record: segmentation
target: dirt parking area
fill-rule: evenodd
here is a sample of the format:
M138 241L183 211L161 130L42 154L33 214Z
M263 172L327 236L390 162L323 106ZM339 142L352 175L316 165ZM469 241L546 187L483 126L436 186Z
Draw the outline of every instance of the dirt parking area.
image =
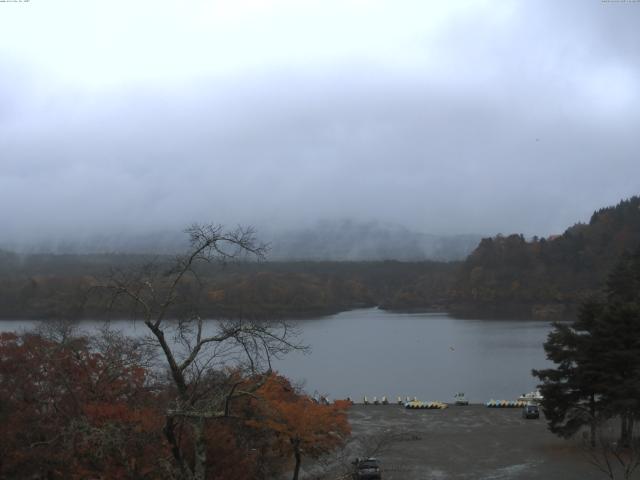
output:
M473 480L534 479L588 480L607 478L590 465L586 454L577 441L565 441L548 432L544 419L526 420L521 417L521 409L494 409L479 405L460 407L451 406L443 410L409 410L397 405L354 405L349 413L354 437L343 453L343 463L360 455L374 455L381 460L384 480L467 479Z

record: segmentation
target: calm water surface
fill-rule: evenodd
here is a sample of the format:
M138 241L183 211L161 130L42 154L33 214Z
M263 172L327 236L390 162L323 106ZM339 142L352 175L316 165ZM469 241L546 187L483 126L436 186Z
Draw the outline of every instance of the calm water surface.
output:
M407 314L386 312L375 308L355 310L321 318L298 321L304 343L311 347L311 354L294 353L275 363L276 369L298 382L304 382L306 391L326 393L332 398L351 397L359 401L365 394L370 398L384 396L394 399L398 396L416 396L420 399L450 401L455 392L464 391L471 402L482 402L492 399L513 399L522 393L535 389L536 381L530 374L531 369L548 366L542 346L551 327L548 322L520 320L470 320L454 319L445 314ZM143 324L126 321L111 322L112 326L132 335L144 335L146 331ZM38 323L31 321L0 321L0 331L14 331L31 328ZM81 329L90 330L98 326L99 322L81 322Z

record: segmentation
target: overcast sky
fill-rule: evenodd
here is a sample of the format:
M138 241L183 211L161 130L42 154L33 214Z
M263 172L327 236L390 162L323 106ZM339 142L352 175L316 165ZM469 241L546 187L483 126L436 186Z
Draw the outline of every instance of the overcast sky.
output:
M560 232L578 220L587 221L593 210L640 192L640 2L588 1L366 1L362 0L218 1L95 1L32 0L26 3L0 3L0 240L178 229L195 220L287 229L329 219L378 220L432 233L519 233L544 235Z

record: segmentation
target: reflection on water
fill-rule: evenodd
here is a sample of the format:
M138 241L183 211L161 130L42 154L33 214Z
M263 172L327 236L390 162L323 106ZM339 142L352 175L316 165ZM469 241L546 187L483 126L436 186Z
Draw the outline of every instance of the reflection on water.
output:
M421 399L450 401L455 392L464 391L471 402L479 402L494 399L512 399L535 388L536 381L530 374L532 368L539 368L547 365L542 345L551 327L548 322L515 320L480 320L454 319L445 314L411 314L391 313L375 309L361 309L317 319L303 320L296 322L302 332L302 341L311 347L311 354L293 353L274 363L275 369L297 381L304 381L306 390L312 393L316 390L333 398L351 397L355 399L385 395L391 399L401 396L416 396ZM118 321L111 325L131 335L142 335L147 333L142 322ZM0 321L0 331L15 331L37 325L32 321ZM81 329L90 330L99 326L100 322L82 322Z

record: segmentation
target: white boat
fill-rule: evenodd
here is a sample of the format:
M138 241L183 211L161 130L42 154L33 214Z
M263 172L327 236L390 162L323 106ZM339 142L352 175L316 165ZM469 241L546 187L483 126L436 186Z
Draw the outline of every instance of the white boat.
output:
M540 403L543 399L543 397L539 390L534 391L536 392L531 392L524 394L521 395L518 399L518 401L524 401L532 403Z
M454 404L460 406L465 406L469 404L468 400L467 400L465 395L463 392L459 392L454 395Z

